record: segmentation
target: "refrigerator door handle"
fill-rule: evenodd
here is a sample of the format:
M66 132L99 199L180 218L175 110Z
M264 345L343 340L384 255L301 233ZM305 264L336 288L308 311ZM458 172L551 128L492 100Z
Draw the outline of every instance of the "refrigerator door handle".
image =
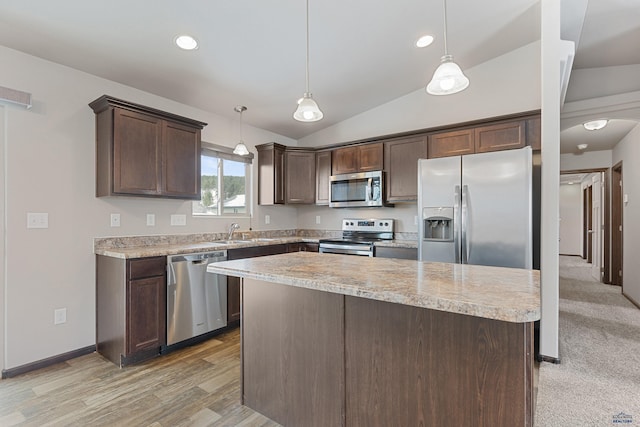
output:
M468 213L469 208L468 201L468 186L463 184L462 189L461 205L462 207L461 223L462 227L461 235L462 234L462 264L468 264L469 260L470 251L468 237L469 221Z
M454 192L454 211L453 215L454 229L454 249L455 263L460 263L460 229L461 227L459 219L460 217L460 201L461 199L460 186L456 184Z

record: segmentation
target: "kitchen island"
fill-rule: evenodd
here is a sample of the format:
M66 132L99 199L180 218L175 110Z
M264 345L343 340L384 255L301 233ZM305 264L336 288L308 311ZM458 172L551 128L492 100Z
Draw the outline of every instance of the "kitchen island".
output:
M242 400L245 405L286 426L422 425L531 426L533 422L533 322L540 318L539 277L538 271L312 253L293 253L211 264L208 271L242 277Z

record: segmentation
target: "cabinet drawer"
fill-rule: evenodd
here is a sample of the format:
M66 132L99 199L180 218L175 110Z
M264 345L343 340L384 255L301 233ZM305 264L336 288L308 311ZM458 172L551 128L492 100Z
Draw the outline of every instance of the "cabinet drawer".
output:
M129 272L128 279L130 280L143 278L164 275L166 270L166 257L152 257L150 258L145 258L133 259L129 261Z

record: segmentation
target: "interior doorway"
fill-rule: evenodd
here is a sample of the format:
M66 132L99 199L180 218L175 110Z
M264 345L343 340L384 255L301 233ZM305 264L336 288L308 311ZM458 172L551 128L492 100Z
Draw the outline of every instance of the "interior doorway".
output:
M623 277L622 273L623 269L623 236L622 232L623 224L623 185L622 162L621 162L612 167L611 216L611 284L623 286Z
M592 232L591 225L592 221L591 217L592 213L592 188L590 186L584 188L583 193L583 257L588 263L592 263Z

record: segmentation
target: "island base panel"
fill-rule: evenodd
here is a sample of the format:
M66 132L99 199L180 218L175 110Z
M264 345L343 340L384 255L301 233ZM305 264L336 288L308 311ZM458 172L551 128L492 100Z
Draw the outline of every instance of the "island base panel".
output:
M501 426L532 426L532 376L533 362L532 323L512 323L347 296L345 301L346 389L346 426L432 425L468 425L494 427Z
M242 382L243 404L285 426L339 426L344 424L344 297L340 295L247 279L243 279L242 312Z

